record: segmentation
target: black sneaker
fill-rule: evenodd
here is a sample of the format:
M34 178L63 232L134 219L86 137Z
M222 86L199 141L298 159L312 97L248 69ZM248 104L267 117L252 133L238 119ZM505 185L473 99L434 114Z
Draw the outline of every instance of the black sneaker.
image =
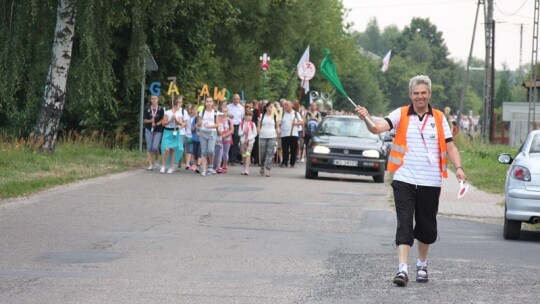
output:
M417 266L417 270L416 281L420 283L427 283L429 280L428 275L428 271L427 266Z
M399 271L396 275L393 280L393 283L400 287L403 287L407 285L409 279L407 273L403 271Z

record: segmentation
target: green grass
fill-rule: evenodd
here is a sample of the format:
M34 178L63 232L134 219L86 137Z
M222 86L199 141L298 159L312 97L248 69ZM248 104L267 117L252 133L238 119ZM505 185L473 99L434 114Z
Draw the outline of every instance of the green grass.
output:
M120 172L144 166L146 158L138 152L120 148L108 148L105 140L94 135L86 137L70 134L70 139L60 141L54 154L43 154L32 151L23 140L3 140L0 144L1 157L0 162L0 198L8 198L27 195L55 186L103 175ZM483 191L500 194L504 192L504 185L506 173L508 166L498 163L497 158L500 153L506 152L515 157L517 148L508 146L479 144L480 140L476 138L471 144L461 133L455 141L462 158L462 164L465 169L469 182Z
M27 146L24 140L0 143L1 156L0 161L0 198L9 198L28 195L55 186L69 183L80 180L124 171L143 166L146 158L139 152L116 148L109 148L95 140L79 139L64 141L58 144L55 152L51 154L44 154L33 151Z
M491 193L500 194L504 193L504 186L506 177L506 173L509 167L508 165L502 164L497 161L499 154L504 153L510 153L514 158L518 148L502 145L480 144L480 139L476 138L471 142L467 141L461 134L456 138L455 142L460 152L462 162L468 181L476 187L484 191Z

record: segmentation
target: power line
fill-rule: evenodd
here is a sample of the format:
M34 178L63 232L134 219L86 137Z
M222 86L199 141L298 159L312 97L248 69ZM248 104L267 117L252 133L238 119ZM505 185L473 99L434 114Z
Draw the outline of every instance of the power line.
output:
M527 2L529 0L524 0L520 7L514 12L512 13L507 13L501 10L497 3L495 3L495 5L497 9L498 12L507 17L511 17L517 14L524 6Z
M472 2L469 0L465 0L457 1L459 0L455 0L453 1L436 1L411 3L393 4L382 5L364 6L356 6L352 5L347 7L354 9L366 9L385 8L402 7L419 6L432 5L449 4L453 4L461 2L463 3L466 2Z

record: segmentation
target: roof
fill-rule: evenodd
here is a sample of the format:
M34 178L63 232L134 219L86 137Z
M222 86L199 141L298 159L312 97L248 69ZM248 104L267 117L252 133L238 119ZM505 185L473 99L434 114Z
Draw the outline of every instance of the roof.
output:
M540 86L540 79L538 79L534 82L531 80L527 80L523 82L522 86L528 88L530 88L534 86L535 88L539 88Z

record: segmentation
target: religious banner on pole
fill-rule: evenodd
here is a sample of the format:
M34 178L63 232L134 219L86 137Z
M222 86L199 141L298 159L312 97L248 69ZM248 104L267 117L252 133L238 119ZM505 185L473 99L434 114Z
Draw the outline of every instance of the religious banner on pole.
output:
M299 61L297 65L298 74L300 79L302 80L302 84L301 85L303 89L304 87L304 92L306 93L310 90L309 85L309 80L314 77L315 71L315 65L309 62L310 56L310 46L308 45L305 51ZM311 75L312 72L314 74L308 79L304 76L310 75ZM301 76L301 72L302 74L303 76Z

